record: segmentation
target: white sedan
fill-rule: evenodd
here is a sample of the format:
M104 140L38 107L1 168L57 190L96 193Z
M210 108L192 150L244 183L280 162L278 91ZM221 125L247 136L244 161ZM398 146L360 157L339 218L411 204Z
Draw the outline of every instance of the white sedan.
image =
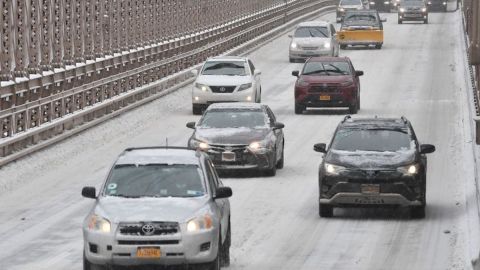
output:
M193 73L197 76L192 89L192 106L193 114L201 114L211 103L226 102L261 102L261 91L260 70L256 69L251 60L245 57L227 56L222 56L209 59L205 62L200 71L194 70Z

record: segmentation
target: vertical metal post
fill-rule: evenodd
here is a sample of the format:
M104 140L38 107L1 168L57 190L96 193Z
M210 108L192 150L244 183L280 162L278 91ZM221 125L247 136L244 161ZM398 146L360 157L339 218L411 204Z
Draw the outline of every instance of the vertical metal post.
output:
M0 81L7 81L13 79L12 73L13 65L13 57L14 53L12 29L13 27L13 0L1 0L0 3L1 4L0 9L1 9L0 14L0 64Z
M52 42L53 36L52 29L51 6L52 5L51 0L41 0L41 26L42 30L41 39L41 68L44 72L52 69L51 65L52 55Z
M85 32L85 1L80 1L74 0L74 15L73 13L74 19L74 31L73 35L74 39L74 57L76 63L81 63L85 62L85 58L84 54L85 46L84 42Z
M53 0L53 5L52 9L53 13L53 53L52 66L55 68L60 68L64 67L63 58L64 54L63 49L64 27L64 15L63 17L64 9L64 0Z
M40 4L39 0L30 0L29 10L30 18L29 25L30 29L29 34L30 32L29 39L29 58L28 73L33 74L40 73L40 67L39 69L40 59L40 44L41 28L40 19L41 21L40 14Z
M74 28L75 20L74 16L75 2L77 0L64 0L64 36L63 40L64 52L63 63L66 65L74 65L75 61L74 62L75 57L74 50L74 38L73 33L75 32Z
M16 2L12 1L16 6L16 15L14 18L14 23L15 27L12 29L14 30L12 34L15 36L15 46L14 44L15 52L14 51L15 58L15 64L14 77L28 77L28 73L26 72L28 64L28 47L27 14L27 5L26 0L17 0Z
M471 4L472 18L471 16L472 21L472 25L469 48L469 57L470 55L469 61L471 65L480 65L480 17L479 19L480 11L480 5L479 1L472 1Z

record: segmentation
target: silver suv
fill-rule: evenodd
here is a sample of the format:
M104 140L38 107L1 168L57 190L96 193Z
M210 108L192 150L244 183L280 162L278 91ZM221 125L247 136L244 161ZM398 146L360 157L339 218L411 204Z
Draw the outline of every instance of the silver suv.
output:
M96 203L86 218L83 225L84 245L84 256L83 261L85 270L102 269L116 265L192 265L207 269L218 269L222 266L228 266L230 262L229 250L231 241L230 218L230 205L228 199L232 194L232 189L223 186L208 156L202 152L180 147L147 147L126 149L118 158L97 195L94 187L84 187L81 194L85 197L96 199Z

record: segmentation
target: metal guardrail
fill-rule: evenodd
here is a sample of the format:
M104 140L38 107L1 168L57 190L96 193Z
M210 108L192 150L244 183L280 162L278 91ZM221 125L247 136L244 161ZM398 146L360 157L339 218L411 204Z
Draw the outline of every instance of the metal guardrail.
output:
M0 15L1 38L0 49L0 72L2 80L0 90L0 157L9 156L20 150L40 146L42 142L79 126L87 127L110 114L115 114L143 100L148 100L189 79L189 73L179 71L203 62L206 58L225 52L307 12L329 5L335 5L337 0L206 0L202 1L190 0L119 0L115 1L99 0L0 0L1 4L6 7ZM12 25L16 26L15 31L7 32ZM203 15L208 11L209 16Z

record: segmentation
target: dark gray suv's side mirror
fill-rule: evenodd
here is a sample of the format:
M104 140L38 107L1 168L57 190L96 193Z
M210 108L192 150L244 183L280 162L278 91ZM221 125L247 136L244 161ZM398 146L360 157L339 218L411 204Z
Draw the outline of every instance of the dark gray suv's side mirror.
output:
M220 187L216 189L216 193L214 199L228 198L232 196L232 191L230 187Z
M428 144L423 144L421 145L420 146L420 153L423 154L427 154L435 152L436 149L434 145Z
M195 129L195 124L197 123L193 122L188 122L186 125L186 127L193 129Z
M364 72L359 70L360 71L355 71L355 76L358 76L356 77L364 75Z
M286 126L284 124L279 122L275 122L273 126L273 129L282 129Z
M292 76L294 76L299 77L299 72L297 69L296 71L292 71Z
M83 187L82 191L82 195L83 197L95 199L96 197L96 191L95 187L94 187L86 186L88 187Z
M324 143L318 143L314 145L314 151L324 153L326 153L326 144Z

